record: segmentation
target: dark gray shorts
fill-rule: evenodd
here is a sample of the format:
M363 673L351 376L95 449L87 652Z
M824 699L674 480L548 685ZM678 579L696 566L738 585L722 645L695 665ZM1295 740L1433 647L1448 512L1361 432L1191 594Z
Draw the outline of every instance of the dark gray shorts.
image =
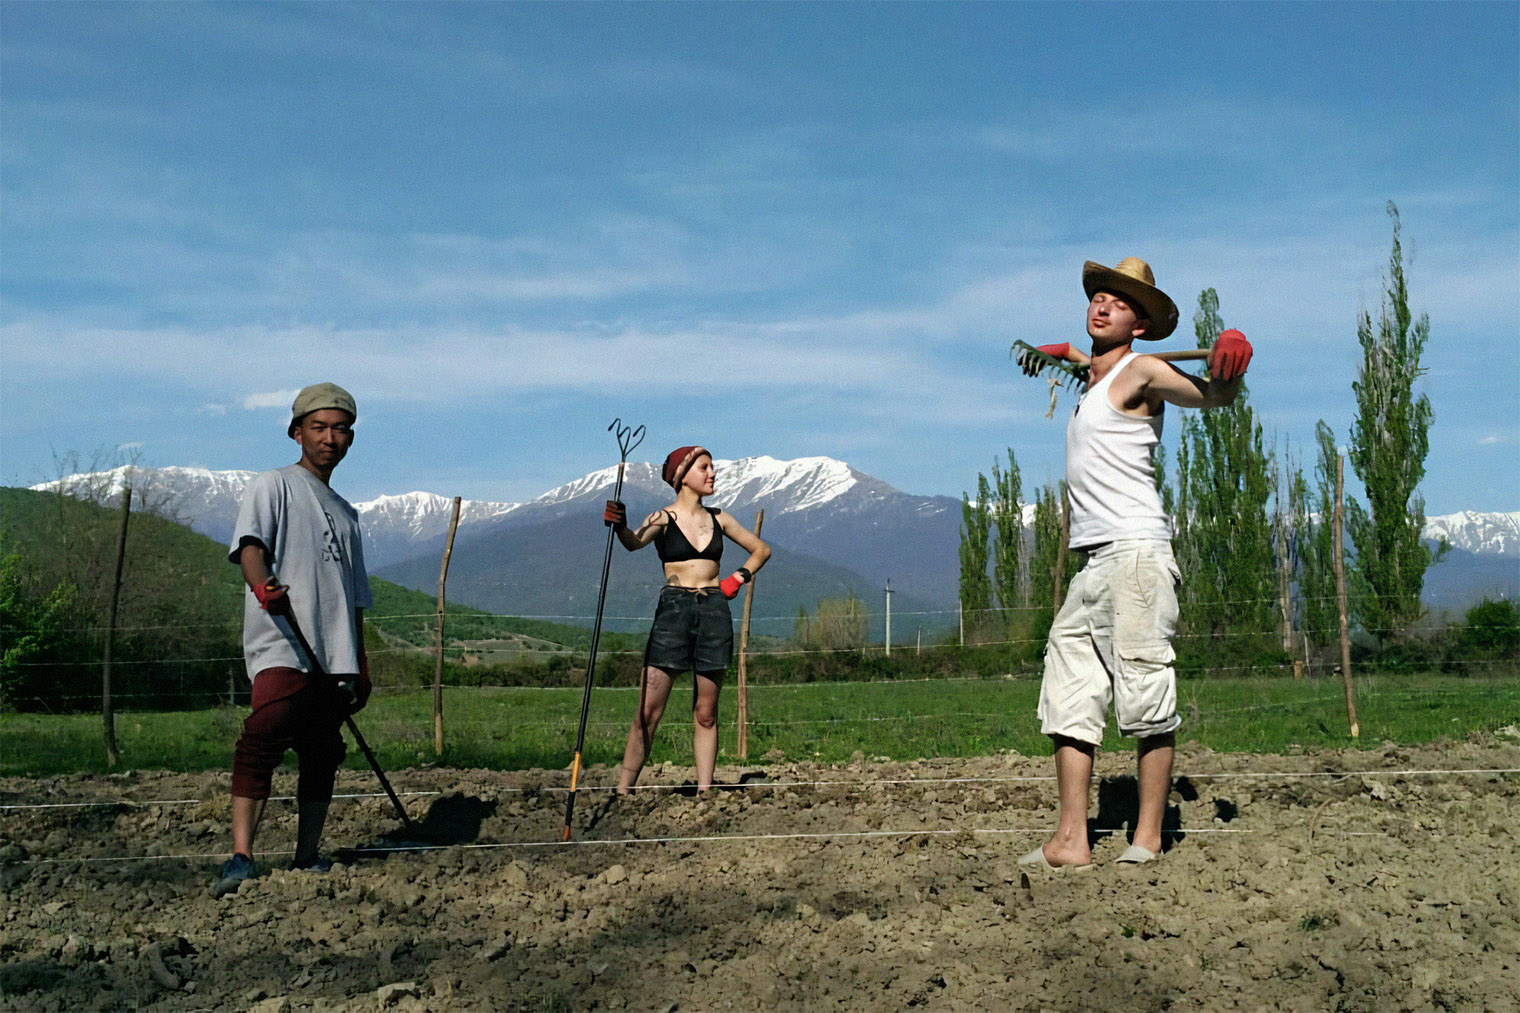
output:
M650 633L645 663L669 672L694 671L700 673L725 672L730 664L733 648L733 625L729 602L717 588L691 590L668 586L662 589Z

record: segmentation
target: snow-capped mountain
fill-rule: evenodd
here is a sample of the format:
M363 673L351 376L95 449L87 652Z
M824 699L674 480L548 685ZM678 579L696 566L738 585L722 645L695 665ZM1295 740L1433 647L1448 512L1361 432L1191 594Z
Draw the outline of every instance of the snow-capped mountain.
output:
M1423 536L1429 539L1445 538L1453 547L1477 554L1490 554L1520 558L1520 511L1497 513L1462 512L1427 518Z
M819 457L782 461L766 456L734 460L714 460L715 491L708 504L731 512L750 503L766 503L769 516L800 512L827 504L862 487L868 495L899 494L893 488L834 459ZM608 496L616 484L617 465L594 472L552 490L523 505L532 511ZM624 474L624 497L639 494L668 499L672 494L659 475L656 465L631 461Z
M765 512L762 535L768 542L848 570L878 589L889 579L924 602L954 602L958 583L959 501L948 497L910 495L836 460L819 456L787 461L763 456L715 462L715 492L706 502L734 515L752 528L761 509ZM471 531L470 538L479 539L571 519L599 518L602 501L612 496L617 474L616 466L599 470L557 488ZM674 492L659 479L656 465L629 462L620 498L627 504L630 518L637 519L672 502ZM436 540L418 549L435 557L442 544Z
M72 495L115 505L129 481L133 490L134 509L145 510L174 519L209 537L226 542L230 536L247 484L256 476L256 472L239 470L217 471L202 468L173 466L158 468L124 466L107 471L77 474L32 486L37 491L63 490Z
M957 592L960 501L952 497L910 495L836 460L820 457L784 461L765 456L716 462L715 494L708 500L753 528L759 510L766 511L762 536L779 551L768 572L773 589L792 571L799 601L822 587L876 594L890 578L904 609L910 599L927 608L953 608ZM543 578L544 572L581 567L598 572L606 532L600 523L601 501L611 496L618 475L616 466L589 473L521 504L464 500L450 583L476 586L476 600L456 599L503 610L552 612L551 597L571 593ZM427 492L411 492L358 503L371 570L414 587L432 590L452 507L451 498ZM1443 536L1455 550L1430 576L1431 600L1460 598L1463 587L1479 588L1473 559L1487 567L1484 587L1519 585L1520 512L1492 513L1461 512L1428 518L1424 535L1433 541ZM223 542L229 540L242 494L253 472L170 467L132 469L135 501ZM670 503L673 493L660 481L656 464L629 462L621 495L634 519ZM105 502L120 494L127 468L61 479ZM625 603L633 609L659 576L640 560ZM1032 521L1032 506L1024 506L1025 525ZM54 481L33 488L50 489L61 485Z
M130 476L135 502L143 508L177 520L224 544L230 540L245 489L257 473L250 471L213 471L209 469L173 466L161 468L123 467L104 472L75 475L31 487L39 491L62 489L114 505ZM445 537L452 512L452 499L427 492L411 492L354 504L365 531L368 564L374 568L415 555L417 545ZM492 519L516 509L520 504L462 501L460 528Z

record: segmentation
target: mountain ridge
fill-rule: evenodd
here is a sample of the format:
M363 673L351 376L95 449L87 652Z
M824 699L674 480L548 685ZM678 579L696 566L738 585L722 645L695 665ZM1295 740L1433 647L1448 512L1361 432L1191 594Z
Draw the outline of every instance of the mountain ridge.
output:
M874 601L891 579L898 607L945 615L958 601L959 498L907 494L834 458L814 457L785 461L763 457L715 461L717 491L707 501L753 528L761 509L765 514L762 536L778 550L766 580L771 606L808 607L820 596L853 593ZM463 500L450 580L451 598L472 587L470 604L506 613L557 612L582 593L554 575L561 567L598 569L606 530L600 523L601 501L609 497L617 477L617 465L581 476L522 503ZM1424 536L1432 542L1444 537L1456 551L1431 572L1427 596L1432 607L1460 608L1470 593L1520 593L1520 533L1520 512L1459 512L1427 518ZM427 592L433 589L454 500L421 490L357 501L370 571ZM134 489L144 489L144 502L222 542L230 540L242 491L255 472L170 467L132 469ZM665 506L673 496L651 462L628 462L622 496L633 519ZM33 486L34 490L82 485L109 499L120 492L128 469L112 469ZM645 610L642 598L658 575L656 567L643 577L614 578L619 607ZM478 573L472 554L492 561ZM526 558L536 560L537 571L515 565ZM1032 506L1024 505L1025 526L1032 520ZM558 547L562 563L545 547Z

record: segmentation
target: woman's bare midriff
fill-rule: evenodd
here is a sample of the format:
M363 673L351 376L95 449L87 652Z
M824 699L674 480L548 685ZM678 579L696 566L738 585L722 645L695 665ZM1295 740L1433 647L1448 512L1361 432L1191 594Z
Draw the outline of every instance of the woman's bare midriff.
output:
M687 561L664 563L664 569L667 585L689 589L717 587L719 568L717 563L706 559L696 559Z

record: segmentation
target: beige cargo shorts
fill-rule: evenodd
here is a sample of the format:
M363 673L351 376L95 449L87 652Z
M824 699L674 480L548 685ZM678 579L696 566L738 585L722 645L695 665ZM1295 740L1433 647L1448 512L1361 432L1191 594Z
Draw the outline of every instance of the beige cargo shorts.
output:
M1180 725L1176 703L1175 656L1171 641L1178 619L1177 584L1180 576L1169 543L1157 539L1111 541L1093 552L1084 568L1075 575L1049 633L1038 711L1042 733L1069 738L1094 745L1101 744L1108 708L1112 702L1120 735L1146 737L1170 733Z

